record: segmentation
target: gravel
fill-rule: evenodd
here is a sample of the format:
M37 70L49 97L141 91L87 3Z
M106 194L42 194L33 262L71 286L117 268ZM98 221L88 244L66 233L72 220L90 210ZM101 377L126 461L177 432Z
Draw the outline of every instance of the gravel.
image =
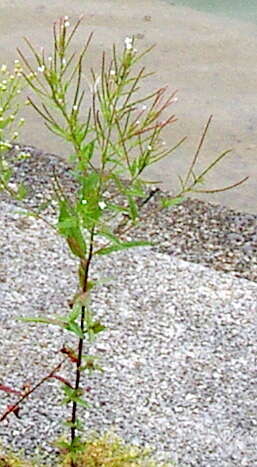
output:
M252 281L257 281L257 215L238 212L220 205L200 201L196 199L189 199L169 210L157 212L161 197L169 196L168 192L156 191L156 193L141 211L144 216L143 222L133 230L133 239L147 239L157 243L155 250L170 254L191 262L200 263L225 272L233 271L239 277L243 277ZM53 194L52 183L52 176L53 170L61 181L67 192L72 195L76 189L69 165L55 155L43 152L31 146L20 145L20 149L10 151L9 158L15 162L13 182L23 182L29 190L28 203L30 207L34 208L49 198ZM28 159L17 161L17 155L22 151L29 155ZM47 212L54 213L54 207L50 204ZM7 200L4 194L0 192L0 199Z
M89 354L98 355L105 372L84 376L85 397L91 404L91 408L80 413L88 430L113 430L130 442L141 445L150 444L156 448L160 460L167 459L179 466L212 467L257 466L257 406L256 359L257 351L256 216L239 213L220 206L189 199L171 211L153 216L147 214L162 195L159 191L146 206L146 216L142 226L137 228L136 237L148 236L160 242L161 246L139 248L95 259L91 276L104 281L95 290L92 297L92 309L107 328L88 349ZM65 345L72 345L69 335L55 326L24 324L17 317L50 315L65 313L76 286L76 264L67 251L63 240L56 237L50 228L40 220L19 216L17 205L2 195L0 201L1 219L0 254L1 338L0 355L1 377L0 383L20 389L24 383L34 383L62 359L61 348ZM58 381L52 380L37 390L22 407L19 420L12 415L0 425L0 439L5 445L10 444L17 450L24 447L28 454L45 449L45 459L52 465L55 451L51 443L63 430L60 421L69 416L64 406L55 403L61 399ZM41 155L31 148L31 158L17 165L15 182L23 172L32 188L30 203L35 206L48 186L49 171L41 169L56 161L55 155ZM1 413L14 397L2 392L0 403ZM66 365L59 374L71 379L71 368ZM70 179L68 168L58 166L68 184ZM49 208L49 221L53 214Z

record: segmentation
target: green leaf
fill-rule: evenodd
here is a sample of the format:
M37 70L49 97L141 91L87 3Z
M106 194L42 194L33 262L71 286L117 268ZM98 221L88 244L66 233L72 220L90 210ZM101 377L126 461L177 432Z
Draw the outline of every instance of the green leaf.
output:
M87 283L87 291L89 291L93 289L99 282L100 284L100 281L90 280L88 280Z
M16 193L15 198L18 200L22 200L26 197L27 193L27 191L26 187L22 184L20 186L19 184L18 191Z
M2 180L3 185L7 185L10 180L12 176L12 172L13 173L10 167L6 167L3 169L2 170L0 165L0 175L1 173L0 182L0 186Z
M58 440L54 443L56 447L65 452L68 452L70 457L76 463L78 453L84 451L85 449L85 443L82 441L80 436L76 436L72 441L60 440Z
M59 440L57 442L56 440L55 446L59 448L65 452L66 452L66 450L69 452L71 448L71 443L67 441Z
M121 242L119 238L111 232L106 230L102 230L96 233L98 234L98 235L103 237L110 241L114 244L119 245Z
M76 177L80 179L81 178L81 174L83 174L82 177L84 177L84 175L87 171L89 167L89 163L94 154L94 151L95 141L92 141L92 142L85 144L81 146L79 151L73 156L73 162L75 162L75 165ZM76 137L80 144L83 139L84 139L85 133L83 130L82 134L80 131L79 136L76 132Z
M144 188L144 181L140 180L142 179L138 179L133 182L133 184L128 188L127 192L128 194L134 197L144 197L146 194Z
M88 201L93 198L95 198L98 192L99 180L99 175L97 172L93 172L89 174L89 175L81 177L82 187L82 198L88 200Z
M76 213L68 203L66 200L60 200L59 203L60 212L57 226L60 233L62 235L65 237L69 247L73 254L81 258L84 258L86 253L86 244L79 225L79 219Z
M101 332L106 329L106 326L103 325L98 321L94 322L93 322L88 329L89 330L93 332L95 334L97 334Z
M26 318L19 318L20 321L26 322L48 324L50 324L58 326L62 328L65 328L66 323L65 319L61 318L62 317L55 319L49 318L39 318L30 317Z
M81 371L88 370L90 373L94 371L99 371L104 372L103 368L98 364L97 365L97 360L99 360L99 357L94 356L90 355L83 355L82 358L86 363L80 367L80 369Z
M111 174L110 178L114 181L117 188L119 192L125 194L126 192L126 187L123 182L121 178L114 173L111 173Z
M50 131L55 134L61 137L61 138L68 139L68 130L65 130L57 124L53 122L45 122L45 124Z
M0 121L0 129L4 129L5 127L11 123L12 123L12 119L9 117L7 117L7 118Z
M68 322L72 322L76 321L76 319L80 316L81 310L80 303L78 307L77 308L75 303L75 307L74 305L71 311L68 315L67 320Z
M71 387L67 385L63 385L62 387L63 393L64 393L66 397L62 400L62 404L68 404L70 402L74 401L77 396L78 398L77 390L72 388Z
M151 246L152 244L151 242L145 241L133 241L129 242L125 242L118 244L120 245L115 245L108 247L102 248L97 251L96 250L96 254L103 255L122 250L134 247L143 246Z
M65 329L72 332L76 335L81 339L84 339L84 335L79 325L75 322L70 322L65 325Z
M86 275L85 267L80 264L79 266L78 273L80 287L83 288L84 286L85 279Z
M94 152L95 142L94 140L89 143L83 146L82 145L81 152L83 156L86 160L88 162L90 161L93 156Z
M66 397L62 400L62 404L67 404L71 402L76 402L80 405L86 408L90 408L90 404L88 403L79 396L84 392L80 389L74 389L69 386L65 385L61 387Z
M185 200L185 197L176 197L174 198L165 198L161 199L161 204L163 208L168 208L181 203Z
M70 397L70 398L74 396L75 393L76 395L76 389L74 389L67 385L63 385L62 388L63 391L66 396Z
M86 250L86 246L82 235L79 228L78 230L77 228L76 235L77 236L71 237L72 236L66 237L66 240L71 251L74 255L80 258L84 258L85 256Z
M138 217L138 209L137 205L132 196L128 196L129 208L129 213L130 217L134 222Z
M81 144L85 138L87 134L88 129L86 124L81 124L83 125L78 126L75 131L75 136L77 143ZM78 125L78 122L75 123Z
M54 318L44 318L36 317L20 318L19 320L23 321L24 322L31 322L38 323L55 325L67 330L73 333L79 337L80 339L84 339L84 334L82 332L80 327L75 321L79 315L80 314L79 310L75 309L76 310L73 309L70 314L66 317L61 317L57 316Z
M81 186L80 195L80 199L77 205L77 211L79 212L83 225L87 230L91 230L94 225L95 225L102 214L102 210L99 205L101 198L99 194L99 182L100 184L99 173L93 172L86 176L80 175L78 178Z
M117 205L112 203L108 203L108 205L107 205L109 210L125 213L128 213L129 211L130 210L126 207L121 205Z
M136 159L134 159L130 165L129 169L132 176L135 176L137 174L138 170L138 160Z
M90 408L90 404L83 399L79 397L77 397L73 400L78 404L85 408Z
M84 426L83 422L82 422L78 419L77 418L76 422L67 421L63 422L63 424L65 427L72 428L72 427L76 429L76 430L83 431L85 430Z

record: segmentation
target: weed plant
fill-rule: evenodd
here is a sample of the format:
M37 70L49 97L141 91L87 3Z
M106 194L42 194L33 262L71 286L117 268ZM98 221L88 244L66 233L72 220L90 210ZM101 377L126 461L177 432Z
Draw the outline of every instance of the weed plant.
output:
M72 174L78 188L72 197L53 172L54 199L58 206L56 222L50 225L65 241L78 266L78 286L70 307L60 316L28 317L23 321L57 325L77 338L77 348L65 347L61 349L62 357L59 363L31 387L19 391L1 384L0 389L11 394L16 394L17 400L7 407L0 420L4 420L12 414L18 416L25 400L40 386L53 378L61 381L65 404L70 405L70 418L65 423L70 436L58 444L67 457L62 465L74 467L100 465L140 465L116 440L111 446L106 438L90 444L82 439L83 420L77 408L89 408L81 387L82 374L99 369L96 358L86 354L85 344L94 340L105 328L93 313L90 304L90 292L97 284L91 277L91 267L95 257L138 246L150 244L142 241L127 241L124 235L142 220L141 208L153 193L151 182L142 178L145 169L171 155L184 140L180 140L168 149L163 143L163 130L169 128L176 120L173 113L166 115L175 100L175 93L169 95L166 88L160 88L147 95L139 94L139 90L150 75L140 63L149 49L139 53L135 47L134 39L126 37L123 49L119 52L114 44L110 57L103 53L100 72L85 68L84 63L93 34L88 37L84 47L78 55L72 51L72 40L81 22L81 17L71 30L68 18L64 16L53 25L53 52L47 56L42 48L39 52L26 38L27 45L33 57L29 60L23 51L18 50L23 68L17 62L14 78L8 75L10 84L2 82L0 88L0 138L0 188L23 202L26 208L26 187L22 185L14 188L12 182L12 166L6 150L14 145L17 134L13 133L10 140L3 138L16 116L17 108L10 109L24 82L34 91L34 97L29 99L29 103L41 117L49 130L72 146L69 162L72 166ZM232 188L245 180L225 188L210 190L199 188L208 172L230 152L224 151L208 167L196 174L196 163L210 123L210 116L185 178L180 178L181 188L177 196L161 199L159 209L169 208L182 201L188 192L212 192ZM65 360L70 361L74 371L69 380L60 375ZM29 213L44 220L45 204ZM91 460L104 453L110 460ZM3 74L7 73L4 64L1 70ZM88 77L91 76L91 83L88 87ZM121 456L116 463L116 456Z

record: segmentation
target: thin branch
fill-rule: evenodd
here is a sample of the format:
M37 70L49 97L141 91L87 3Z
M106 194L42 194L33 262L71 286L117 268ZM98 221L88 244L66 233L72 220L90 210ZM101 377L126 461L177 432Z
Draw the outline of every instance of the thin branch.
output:
M199 144L195 153L188 171L185 180L185 185L187 184L193 169L197 161L197 159L203 144L209 127L213 116L211 114L209 118L202 134Z
M247 176L240 180L240 181L233 184L225 187L223 188L214 189L206 190L201 190L195 189L191 190L192 192L201 193L214 193L226 191L234 188L240 185L249 179L249 176Z
M66 358L65 358L46 376L44 377L35 385L29 390L25 392L23 396L19 398L17 402L4 412L4 413L0 418L0 422L4 420L10 413L15 412L15 410L19 409L20 404L26 399L37 389L45 382L49 379L53 377L56 372L60 369L66 360Z

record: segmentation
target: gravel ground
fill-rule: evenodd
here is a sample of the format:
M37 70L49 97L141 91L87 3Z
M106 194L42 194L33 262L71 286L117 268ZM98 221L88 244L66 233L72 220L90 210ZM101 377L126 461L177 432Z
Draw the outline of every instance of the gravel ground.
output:
M177 256L187 261L204 264L218 270L227 272L232 271L239 277L243 277L252 281L257 281L257 215L238 212L220 205L201 201L194 199L188 199L181 204L168 211L155 212L161 197L169 194L158 191L142 211L145 220L134 230L133 238L150 240L157 243L156 250ZM52 180L51 175L54 170L69 193L73 193L75 189L69 166L63 160L52 154L43 153L35 148L22 145L21 149L30 155L29 159L14 163L14 182L23 182L29 189L29 205L34 207L43 202L52 192ZM10 158L15 160L18 151L10 151ZM6 198L0 192L0 200ZM49 213L54 210L49 208Z
M160 460L168 458L179 466L210 467L257 466L257 386L256 382L257 322L256 216L237 213L219 206L189 200L167 213L153 217L148 216L136 236L149 235L163 244L159 247L141 248L97 259L93 266L93 277L110 280L94 291L92 307L97 315L108 328L88 350L92 354L99 355L105 372L86 377L83 383L87 399L92 402L92 408L82 413L88 429L98 430L112 429L129 441L141 444L149 443L157 448ZM66 312L68 301L74 291L76 266L66 250L62 240L55 237L45 224L32 218L21 218L14 203L5 201L3 194L0 201L1 213L0 261L1 329L1 345L0 349L1 383L19 388L25 383L32 383L46 373L61 359L60 349L70 336L53 326L25 325L16 321L16 317ZM25 446L30 453L42 447L50 454L55 452L49 443L62 431L60 420L67 415L63 406L56 405L56 399L61 400L56 380L39 389L23 407L20 421L13 416L0 425L0 437L4 444L10 443L17 449ZM55 156L38 154L33 149L31 158L17 166L16 180L23 173L34 190L31 194L31 205L36 204L48 185L49 163L55 164ZM3 410L11 397L2 392L0 406ZM158 200L159 192L144 209L150 209ZM60 374L69 378L70 368L66 366ZM64 167L62 173L69 183L68 169Z

